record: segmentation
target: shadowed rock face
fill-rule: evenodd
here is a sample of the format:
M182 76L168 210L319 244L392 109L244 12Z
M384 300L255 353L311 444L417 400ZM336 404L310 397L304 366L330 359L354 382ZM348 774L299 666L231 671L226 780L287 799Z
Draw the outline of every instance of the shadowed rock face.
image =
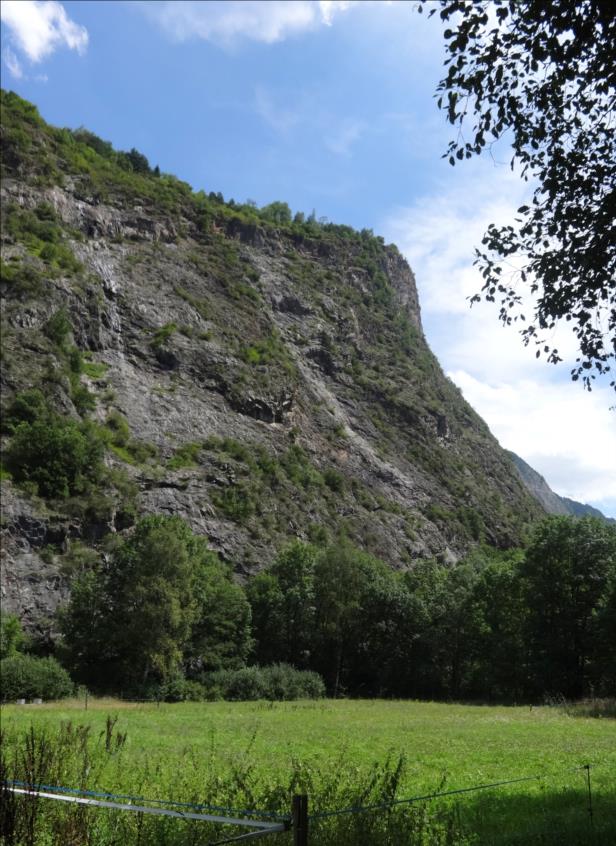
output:
M2 202L7 221L16 211L51 207L66 244L83 267L68 274L28 255L28 245L5 229L1 248L4 262L34 262L42 282L34 292L3 285L3 403L28 386L44 386L58 412L78 417L60 353L43 331L50 315L63 308L73 324L72 341L90 360L81 382L97 400L90 416L102 426L115 414L127 419L133 452L109 449L105 461L135 487L131 511L111 484L109 512L97 517L93 507L25 498L11 482L2 483L11 504L4 521L3 604L37 626L68 595L59 573L63 555L76 538L94 547L109 533L129 530L135 514L179 514L245 577L268 564L285 541L346 533L358 544L400 569L433 556L453 563L479 539L504 547L517 543L525 526L542 512L526 492L505 452L440 368L424 339L414 275L397 250L370 236L325 231L310 235L222 216L205 224L189 205L172 214L138 196L128 199L109 180L104 201L89 188L87 178L65 173L61 184L34 185L14 166L2 185Z

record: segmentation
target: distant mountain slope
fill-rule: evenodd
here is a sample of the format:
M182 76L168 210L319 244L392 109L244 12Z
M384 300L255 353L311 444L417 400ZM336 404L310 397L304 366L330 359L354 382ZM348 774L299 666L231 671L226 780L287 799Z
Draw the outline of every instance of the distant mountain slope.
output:
M519 456L509 450L508 452L524 484L532 495L537 499L548 513L556 515L591 516L600 518L608 522L616 522L611 518L606 517L596 508L556 494L549 486L543 477Z
M600 518L609 522L616 522L613 518L606 517L601 511L592 506L575 501L566 497L562 497L561 499L566 505L569 510L569 513L575 516L592 516Z

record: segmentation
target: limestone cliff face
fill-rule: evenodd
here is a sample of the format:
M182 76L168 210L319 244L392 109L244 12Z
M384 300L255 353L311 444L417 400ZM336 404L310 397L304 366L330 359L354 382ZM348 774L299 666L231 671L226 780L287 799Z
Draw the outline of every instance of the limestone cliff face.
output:
M76 540L97 548L109 533L128 531L139 513L179 514L245 577L268 564L283 544L294 537L319 541L343 531L362 546L400 569L428 556L454 562L479 539L500 546L513 545L542 510L524 489L510 459L442 371L424 340L414 276L397 249L370 235L341 227L280 226L195 197L182 183L132 176L129 185L119 170L90 154L86 168L58 132L39 121L26 128L33 140L26 149L12 129L21 117L9 113L10 131L3 134L5 170L2 188L4 266L31 270L3 282L3 404L24 388L40 386L59 412L79 417L61 354L44 330L50 316L64 309L73 328L70 340L87 358L80 384L95 397L89 415L105 430L127 421L131 439L109 445L105 461L116 473L106 490L104 507L91 503L45 501L4 481L2 605L26 615L32 625L50 615L69 589L62 562ZM26 236L36 217L51 221L76 261L67 271Z

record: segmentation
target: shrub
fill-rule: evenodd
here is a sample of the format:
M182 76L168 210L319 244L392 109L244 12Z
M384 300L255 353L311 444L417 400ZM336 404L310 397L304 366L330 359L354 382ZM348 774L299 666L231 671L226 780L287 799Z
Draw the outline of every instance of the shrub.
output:
M168 702L193 701L203 701L205 698L205 688L199 683L192 680L188 680L180 675L172 678L155 690L153 698Z
M323 474L323 479L326 485L334 492L342 492L345 487L345 481L343 476L336 470L332 468L327 468Z
M169 339L177 330L177 326L173 321L162 326L154 332L151 342L151 346L155 350L161 349Z
M0 674L2 686L2 701L9 701L21 698L30 699L39 697L47 700L64 698L71 695L74 691L74 685L69 675L53 657L41 658L17 653L12 656L0 661Z
M10 264L5 262L0 259L0 277L2 281L7 287L7 294L10 296L39 297L43 295L45 284L45 280L39 269L33 265L30 261L24 262L13 259Z
M93 427L83 423L79 424L52 414L46 419L36 419L33 423L22 422L17 426L7 452L7 466L16 481L35 483L41 496L53 498L58 497L65 498L72 494L82 492L86 479L96 479L100 475L103 444Z
M241 669L233 671L226 670L218 671L204 675L203 680L204 686L207 691L212 687L220 691L222 698L231 701L252 701L268 698L266 688L261 670L257 667L246 667Z
M111 430L111 442L117 446L126 446L130 439L130 429L127 419L119 411L112 410L105 421L107 429Z
M198 464L199 456L201 449L201 444L193 442L189 442L182 445L176 450L174 455L168 460L167 467L172 470L177 469L194 467Z
M236 670L225 670L204 674L201 679L207 700L220 698L232 701L252 701L262 699L273 701L287 701L299 699L311 699L322 698L325 694L325 685L319 674L311 671L300 671L287 664L277 664L267 667L252 666Z
M215 491L212 495L212 501L217 508L221 510L223 514L231 520L238 523L243 524L251 517L255 510L256 504L255 498L253 492L240 482L239 484L230 485L221 492Z
M3 427L7 432L12 433L19 423L24 422L30 424L47 418L49 412L46 399L39 389L31 389L16 394L6 411L3 418Z
M72 332L72 325L65 309L61 308L51 316L45 325L44 329L45 333L58 347L62 347L67 339L68 335Z

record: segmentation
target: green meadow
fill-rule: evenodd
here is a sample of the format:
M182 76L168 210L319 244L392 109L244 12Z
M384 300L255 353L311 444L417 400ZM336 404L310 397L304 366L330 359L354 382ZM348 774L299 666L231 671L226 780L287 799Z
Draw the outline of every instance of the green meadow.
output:
M294 702L141 704L100 699L90 700L86 711L83 700L2 708L4 778L164 800L288 814L293 793L308 793L311 814L310 845L367 844L609 844L616 843L616 720L572 716L558 707L497 707L417 702L330 700ZM103 809L90 809L43 799L36 801L3 796L15 819L13 833L5 834L5 844L112 846L118 844L206 844L244 833L244 829ZM539 775L539 779L370 811L318 819L321 812L456 790ZM263 838L263 843L292 843L290 832ZM590 763L592 819L586 770L580 768Z

